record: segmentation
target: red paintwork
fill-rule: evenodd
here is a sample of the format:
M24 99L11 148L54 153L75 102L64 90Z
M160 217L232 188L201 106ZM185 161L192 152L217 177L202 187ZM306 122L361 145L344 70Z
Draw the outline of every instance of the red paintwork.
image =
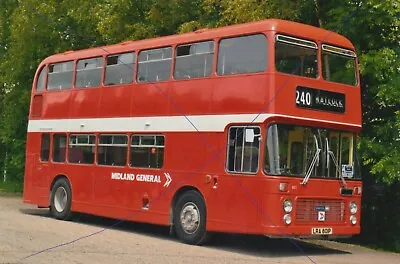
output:
M311 227L328 226L324 224L301 224L293 223L288 227L283 224L282 202L286 197L294 201L299 197L346 199L346 207L351 199L356 201L360 209L361 196L345 197L339 195L340 180L311 179L306 186L299 185L303 178L266 176L261 169L256 175L233 175L225 172L227 128L224 133L202 132L163 133L166 139L164 165L162 169L138 169L88 165L64 164L39 161L40 149L40 133L28 133L24 194L24 202L48 207L51 184L57 175L66 175L72 184L73 197L72 210L110 217L166 225L170 224L170 211L174 194L184 186L191 186L199 190L205 199L207 210L207 229L213 231L275 235L310 235ZM30 120L39 119L82 118L138 116L256 113L263 112L351 123L361 125L361 108L360 87L327 82L319 78L311 79L281 74L274 71L273 37L276 32L317 41L320 46L322 42L354 50L353 45L345 38L335 33L305 25L281 20L267 20L193 33L123 43L105 47L69 52L48 57L40 64L35 81L42 66L57 62L131 51L194 42L255 33L264 33L268 39L269 58L266 72L251 75L215 76L216 65L211 77L197 80L172 80L151 84L135 84L116 87L105 87L42 92L44 104L40 118L30 116ZM294 90L296 85L308 86L346 94L346 113L342 114L296 108ZM161 174L162 184L111 180L111 172ZM358 133L360 129L349 126L291 119L281 117L267 120L262 126L262 134L266 136L266 125L273 121L286 122L342 129ZM332 226L336 235L348 235L360 233L359 221L354 227L349 222L346 214L346 222ZM163 172L169 172L173 180L169 188L163 188ZM280 182L286 182L290 185L288 193L280 193L278 187ZM150 199L150 209L146 211L141 210L143 197ZM348 181L349 187L361 186L361 181ZM214 177L218 182L218 188L212 189ZM206 182L207 174L212 177L211 183ZM262 147L260 161L264 160L264 151ZM261 144L265 147L265 136ZM360 211L356 215L360 220ZM33 87L32 96L36 94ZM218 153L218 158L212 158ZM275 99L268 104L275 95Z

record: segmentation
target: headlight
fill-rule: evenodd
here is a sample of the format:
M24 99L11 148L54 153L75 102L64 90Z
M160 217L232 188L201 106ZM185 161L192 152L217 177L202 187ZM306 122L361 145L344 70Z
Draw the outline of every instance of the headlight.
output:
M357 219L356 216L352 215L351 217L350 215L350 221L352 225L355 225L357 223Z
M358 208L356 203L354 202L350 202L349 207L351 215L352 214L356 214Z
M291 224L291 222L292 220L290 215L289 214L285 214L283 218L285 224L287 225Z
M285 200L283 204L283 208L285 212L285 213L289 213L292 212L293 206L292 207L292 202L289 200Z

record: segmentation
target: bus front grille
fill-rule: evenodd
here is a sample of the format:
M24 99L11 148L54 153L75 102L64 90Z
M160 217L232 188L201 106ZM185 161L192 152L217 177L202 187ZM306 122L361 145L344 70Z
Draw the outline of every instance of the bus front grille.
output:
M317 199L309 199L301 198L297 200L296 213L296 222L317 222L321 223L328 222L345 222L345 201L341 200ZM325 213L318 213L323 212Z

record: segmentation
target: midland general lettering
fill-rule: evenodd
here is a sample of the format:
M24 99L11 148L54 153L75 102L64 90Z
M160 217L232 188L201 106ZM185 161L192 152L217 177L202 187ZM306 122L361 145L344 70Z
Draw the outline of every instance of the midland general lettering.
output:
M116 172L112 172L111 175L111 179L118 180L133 181L144 182L161 183L161 177L158 175L139 174L123 173Z

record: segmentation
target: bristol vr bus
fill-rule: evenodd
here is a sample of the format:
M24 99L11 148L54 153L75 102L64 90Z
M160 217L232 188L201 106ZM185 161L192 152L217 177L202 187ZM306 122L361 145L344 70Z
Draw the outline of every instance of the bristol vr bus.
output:
M124 220L169 226L184 243L201 244L210 232L257 234L274 237L310 237L351 236L360 232L361 175L357 167L356 138L361 129L361 101L356 52L351 42L339 34L307 25L282 20L271 19L213 29L202 29L194 32L62 53L50 56L39 65L33 83L27 137L24 202L48 208L54 218L67 220L74 211Z

